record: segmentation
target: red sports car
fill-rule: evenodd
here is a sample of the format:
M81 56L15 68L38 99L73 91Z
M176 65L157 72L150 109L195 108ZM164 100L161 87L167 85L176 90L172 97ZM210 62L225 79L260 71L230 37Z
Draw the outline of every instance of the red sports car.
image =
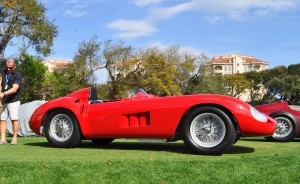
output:
M99 144L107 144L118 138L139 138L162 139L170 141L183 140L187 146L199 154L209 154L218 155L229 149L241 136L272 136L276 127L276 120L261 113L248 104L232 97L210 94L158 97L147 93L141 89L132 90L126 98L116 101L101 101L97 99L96 91L92 88L85 88L72 93L60 98L48 102L39 107L33 114L30 120L30 127L35 133L46 136L47 140L55 147L77 147L82 139L87 139Z
M261 112L266 114L276 119L277 121L277 127L275 132L272 136L268 137L266 137L268 140L282 142L287 142L292 140L297 137L300 137L300 106L290 105L285 101L279 101L275 103L273 103L260 105L255 107L257 109Z

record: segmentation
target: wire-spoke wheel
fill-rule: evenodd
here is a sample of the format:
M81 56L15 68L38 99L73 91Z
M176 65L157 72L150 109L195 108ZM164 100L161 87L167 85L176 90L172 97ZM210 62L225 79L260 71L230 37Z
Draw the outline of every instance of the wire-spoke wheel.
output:
M219 144L224 139L226 131L225 125L223 121L220 117L213 113L204 113L195 117L192 122L190 128L190 133L192 138L198 145L203 147L210 148L215 146Z
M284 117L279 117L275 118L277 121L277 125L276 130L273 135L274 138L282 138L286 137L291 134L292 130L293 130L293 126L291 121L288 119Z
M215 107L206 106L208 107L199 107L192 110L186 117L183 126L183 139L186 145L197 153L202 154L211 154L216 155L221 154L230 148L233 144L236 138L236 131L230 118L225 112Z
M77 120L74 116L74 115L69 112L65 110L60 110L62 111L54 111L49 114L46 120L45 125L45 134L47 139L53 146L58 147L76 147L81 141L80 131L79 130Z
M273 135L269 137L266 137L267 140L281 142L288 142L294 139L297 135L297 122L294 121L293 118L292 118L287 115L283 113L281 114L277 114L273 116L272 116L275 120L276 118L277 124L276 129Z
M73 132L73 126L72 121L69 116L68 116L64 114L56 114L58 115L54 116L50 123L50 128L49 133L51 137L57 141L62 142L63 142L69 139L71 136Z

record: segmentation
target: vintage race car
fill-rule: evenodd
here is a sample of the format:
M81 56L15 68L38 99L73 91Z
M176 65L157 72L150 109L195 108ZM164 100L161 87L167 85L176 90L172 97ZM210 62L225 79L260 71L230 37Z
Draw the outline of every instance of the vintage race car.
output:
M269 136L273 135L276 125L276 120L261 113L248 104L237 99L227 96L208 94L159 97L149 94L141 89L132 90L127 97L116 101L101 101L97 99L96 91L92 88L85 88L72 93L60 98L48 102L39 107L32 116L29 123L31 128L35 133L46 136L47 140L55 147L61 147L66 148L73 147L77 147L83 139L92 141L99 144L107 144L118 138L135 138L163 139L169 141L183 140L186 145L192 150L199 154L209 154L216 155L221 154L227 150L242 136Z
M279 101L275 103L273 103L260 105L254 107L257 109L261 112L266 114L276 119L277 121L277 125L275 133L271 136L265 138L271 141L286 142L288 142L292 140L297 137L300 137L300 106L290 105L285 101Z

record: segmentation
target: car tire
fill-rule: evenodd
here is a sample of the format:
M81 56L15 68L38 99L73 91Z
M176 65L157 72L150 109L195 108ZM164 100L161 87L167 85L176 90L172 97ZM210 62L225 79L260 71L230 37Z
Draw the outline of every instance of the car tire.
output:
M239 135L237 135L235 139L234 144L238 141L240 140L241 136Z
M200 107L191 110L186 117L183 126L183 140L185 144L197 154L214 155L219 155L231 148L235 141L237 136L236 134L236 130L231 120L227 114L219 108L208 106Z
M91 140L93 143L101 145L102 144L108 144L114 141L114 139L110 138L99 138L95 139L91 139Z
M265 138L267 139L267 140L275 142L288 142L293 140L297 135L297 123L294 119L283 113L280 114L272 115L270 116L275 119L276 119L277 123L276 129L273 135Z
M51 144L55 147L64 148L72 148L77 147L80 143L82 139L80 131L76 117L70 112L66 110L58 110L51 112L47 117L44 125L45 131L45 135L49 143Z

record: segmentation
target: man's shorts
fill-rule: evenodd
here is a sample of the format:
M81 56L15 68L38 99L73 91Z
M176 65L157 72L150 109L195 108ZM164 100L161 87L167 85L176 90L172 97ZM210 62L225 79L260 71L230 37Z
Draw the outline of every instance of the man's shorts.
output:
M20 105L20 101L16 101L18 102L9 103L5 103L3 104L3 108L1 112L1 120L7 120L8 116L9 116L11 120L18 120L18 110Z

